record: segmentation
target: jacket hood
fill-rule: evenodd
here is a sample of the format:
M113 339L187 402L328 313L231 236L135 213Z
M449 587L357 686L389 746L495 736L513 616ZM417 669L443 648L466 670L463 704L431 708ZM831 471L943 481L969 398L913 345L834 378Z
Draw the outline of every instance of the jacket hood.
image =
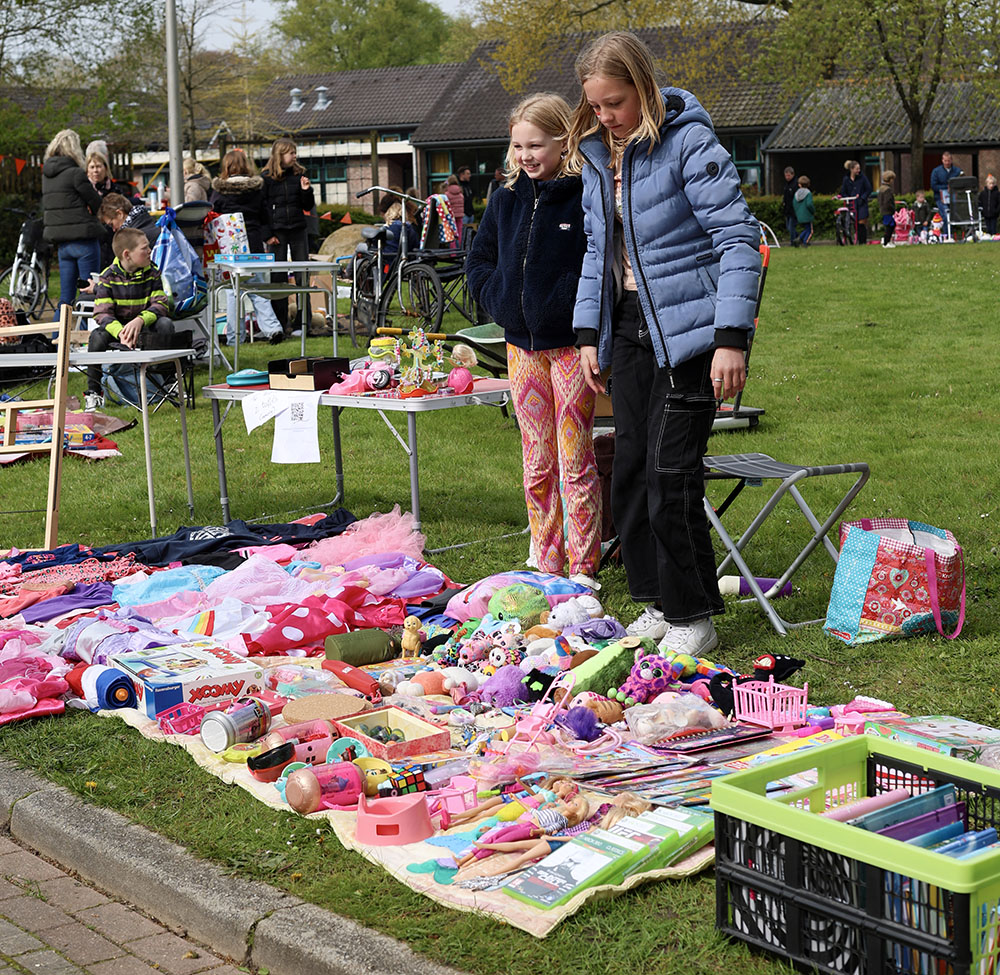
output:
M810 190L805 187L801 187L795 191L794 198L799 201L803 200L810 194Z
M216 177L212 182L213 188L218 192L224 194L240 194L252 192L263 188L263 179L259 176L244 176L240 175L226 178Z
M44 162L43 169L43 175L49 177L53 177L71 168L80 168L76 162L71 158L67 156L51 156Z
M667 86L660 89L662 95L664 99L666 113L664 121L660 128L662 133L667 127L697 122L706 125L714 132L714 127L708 112L691 92L681 89Z
M583 179L578 175L571 175L545 181L535 181L522 171L514 185L513 190L520 198L532 201L537 197L542 198L549 202L558 202L570 198L575 194L579 194Z

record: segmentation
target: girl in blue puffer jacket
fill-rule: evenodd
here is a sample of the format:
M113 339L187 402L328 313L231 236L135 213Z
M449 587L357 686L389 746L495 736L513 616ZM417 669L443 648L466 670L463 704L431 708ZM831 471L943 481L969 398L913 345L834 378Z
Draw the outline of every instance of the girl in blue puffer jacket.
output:
M595 395L586 383L574 344L573 313L585 246L579 163L566 147L571 109L558 94L535 94L523 100L509 118L510 139L505 184L491 196L467 260L466 274L472 296L505 332L510 383L522 437L525 493L535 557L540 570L561 575L568 570L570 577L594 587L600 554L601 494L592 437ZM563 507L569 525L564 539Z
M703 457L719 400L737 394L745 383L745 351L752 328L760 272L759 227L742 197L738 172L716 137L709 116L690 92L657 86L651 53L634 34L615 32L595 40L577 59L577 73L583 89L570 134L569 149L583 155L583 203L588 241L573 320L582 366L590 388L602 390L601 369L611 366L616 439L612 484L612 506L632 598L650 604L628 631L661 640L661 649L703 655L718 645L712 616L723 612L707 518L704 512Z

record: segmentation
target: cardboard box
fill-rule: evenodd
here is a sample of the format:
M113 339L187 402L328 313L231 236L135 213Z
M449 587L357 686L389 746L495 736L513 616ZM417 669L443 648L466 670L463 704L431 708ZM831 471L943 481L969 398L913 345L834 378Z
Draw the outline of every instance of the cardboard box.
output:
M321 292L308 292L310 314L326 318L328 296ZM311 274L309 278L309 286L313 288L322 288L332 292L334 283L332 272L321 272ZM314 257L310 259L323 260L329 260L329 258L321 257Z
M974 763L984 763L984 758L989 757L989 764L1000 757L1000 729L982 725L952 716L932 715L928 716L916 716L885 723L874 718L865 722L865 734L908 744Z
M274 360L268 363L269 383L271 389L285 389L311 391L325 390L342 379L350 370L350 361L344 357L308 357L302 358Z
M211 704L260 694L266 687L263 670L252 662L222 646L207 640L195 640L187 642L122 654L111 658L109 664L131 676L138 696L138 708L152 718L162 711L182 703Z
M332 723L343 736L355 738L365 745L372 756L388 761L394 761L449 748L451 743L451 737L448 729L421 719L397 707L389 705L384 707L336 720ZM404 741L384 743L369 736L360 730L361 725L371 728L379 724L401 732L406 736Z

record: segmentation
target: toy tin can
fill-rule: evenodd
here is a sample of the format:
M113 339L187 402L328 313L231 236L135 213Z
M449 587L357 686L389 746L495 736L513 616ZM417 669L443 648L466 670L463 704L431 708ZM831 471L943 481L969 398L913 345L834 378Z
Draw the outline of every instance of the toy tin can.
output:
M200 730L201 741L212 751L219 753L238 743L252 742L266 734L271 724L271 713L267 705L261 701L252 698L235 702L231 710L210 712L203 717Z

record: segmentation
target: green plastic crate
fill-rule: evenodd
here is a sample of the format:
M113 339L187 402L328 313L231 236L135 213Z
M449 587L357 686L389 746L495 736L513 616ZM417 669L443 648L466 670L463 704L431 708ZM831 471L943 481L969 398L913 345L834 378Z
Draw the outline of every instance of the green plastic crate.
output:
M840 975L892 972L919 975L993 975L1000 957L1000 853L987 853L965 862L818 816L825 809L905 785L915 795L951 782L967 808L970 830L1000 825L1000 772L915 747L868 736L859 736L800 752L714 781L711 803L716 815L717 926L727 934L811 968ZM816 784L768 799L767 783L792 775L814 772Z

